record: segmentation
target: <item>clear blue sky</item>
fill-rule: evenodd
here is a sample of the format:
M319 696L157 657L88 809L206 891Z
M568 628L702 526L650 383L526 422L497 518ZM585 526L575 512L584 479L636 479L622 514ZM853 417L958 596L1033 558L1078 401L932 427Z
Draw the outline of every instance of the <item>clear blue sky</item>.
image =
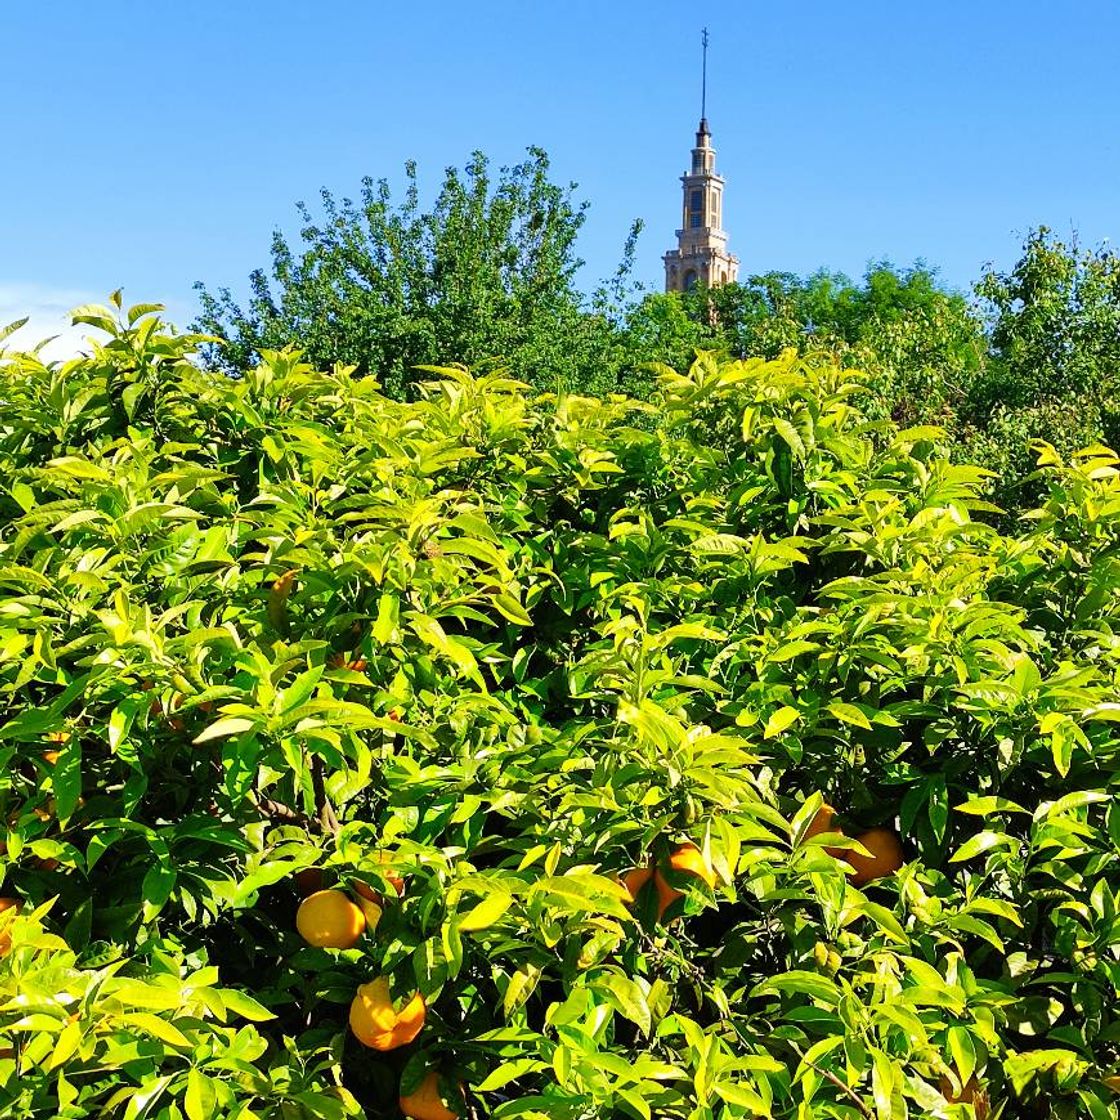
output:
M745 272L838 268L858 275L871 258L935 263L948 284L966 287L987 260L1010 266L1026 229L1043 222L1092 244L1120 237L1120 8L1118 0L906 3L604 2L527 3L246 0L8 1L0 4L3 32L0 108L5 165L0 181L0 319L22 308L43 311L123 285L127 299L163 299L182 321L194 311L193 280L243 289L248 270L267 261L272 228L295 229L295 200L313 201L320 185L345 195L367 174L400 182L403 162L414 157L429 188L475 147L508 164L534 143L551 153L556 179L575 181L592 206L581 246L588 285L613 270L631 218L644 218L638 275L654 288L678 218L679 185L699 113L699 25L710 27L709 117L727 186L724 220Z

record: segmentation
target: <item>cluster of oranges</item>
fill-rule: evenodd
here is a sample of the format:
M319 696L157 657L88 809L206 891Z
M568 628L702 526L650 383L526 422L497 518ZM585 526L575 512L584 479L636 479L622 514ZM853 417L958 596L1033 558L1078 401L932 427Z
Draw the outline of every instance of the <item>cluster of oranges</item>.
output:
M623 876L621 881L628 893L630 903L634 904L643 888L652 880L657 899L659 921L675 902L683 897L683 893L668 882L661 868L654 866L634 867ZM667 869L697 877L714 889L716 882L715 872L701 850L691 843L685 843L674 849L667 862Z
M825 851L837 858L846 861L850 868L847 873L854 886L861 886L898 871L904 865L904 856L900 841L894 832L887 828L877 827L860 833L853 838L870 854L864 855L853 850L842 848L826 847ZM835 810L831 805L823 804L817 812L805 835L806 839L829 833L845 834L834 822Z
M321 948L350 949L356 945L367 930L376 930L386 901L369 885L357 880L352 881L354 897L339 889L322 889L322 873L315 867L299 873L296 887L307 893L296 914L296 929L308 944ZM388 976L380 976L358 987L349 1012L349 1026L355 1037L362 1045L381 1052L391 1051L413 1042L424 1026L427 1006L421 993L416 992L399 1007L393 1000ZM431 1070L414 1092L400 1096L400 1107L405 1116L418 1120L457 1120L458 1114L448 1107L441 1094L438 1074ZM404 894L404 880L390 872L384 876L399 898Z

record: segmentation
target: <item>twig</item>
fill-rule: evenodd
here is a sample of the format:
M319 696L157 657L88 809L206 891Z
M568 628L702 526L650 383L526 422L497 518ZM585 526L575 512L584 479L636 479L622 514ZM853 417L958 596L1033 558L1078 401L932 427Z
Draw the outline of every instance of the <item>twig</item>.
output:
M257 809L272 819L300 825L307 826L312 823L311 819L305 814L273 799L260 797L256 801Z
M794 1047L801 1061L842 1091L854 1104L862 1115L868 1120L874 1120L874 1115L854 1091L836 1075L807 1059Z
M340 824L326 794L322 763L322 758L314 756L311 763L311 775L317 815L320 826L324 833L335 836L340 832Z

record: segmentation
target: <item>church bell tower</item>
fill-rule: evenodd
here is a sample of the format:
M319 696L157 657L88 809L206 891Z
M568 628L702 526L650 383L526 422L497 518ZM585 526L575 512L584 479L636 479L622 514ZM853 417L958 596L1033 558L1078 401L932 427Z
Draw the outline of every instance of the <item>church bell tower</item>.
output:
M699 284L712 287L737 280L739 261L727 251L727 235L722 226L722 205L725 180L715 172L715 150L711 145L711 135L706 117L706 62L708 35L706 28L702 35L703 58L702 112L689 172L681 177L683 188L682 228L676 231L678 247L664 254L666 291L686 291Z

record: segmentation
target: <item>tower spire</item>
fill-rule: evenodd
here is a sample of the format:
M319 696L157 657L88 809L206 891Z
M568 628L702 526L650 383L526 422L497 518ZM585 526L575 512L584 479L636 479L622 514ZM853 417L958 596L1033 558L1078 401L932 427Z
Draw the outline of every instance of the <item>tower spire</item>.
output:
M701 122L706 121L706 66L709 37L708 29L705 26L702 30L702 101Z
M727 236L722 224L722 208L724 180L715 169L715 153L706 116L708 29L704 27L701 34L702 58L701 117L691 158L690 170L680 178L683 189L682 223L677 232L677 247L664 254L666 291L686 291L697 285L709 288L737 281L739 260L727 250Z

